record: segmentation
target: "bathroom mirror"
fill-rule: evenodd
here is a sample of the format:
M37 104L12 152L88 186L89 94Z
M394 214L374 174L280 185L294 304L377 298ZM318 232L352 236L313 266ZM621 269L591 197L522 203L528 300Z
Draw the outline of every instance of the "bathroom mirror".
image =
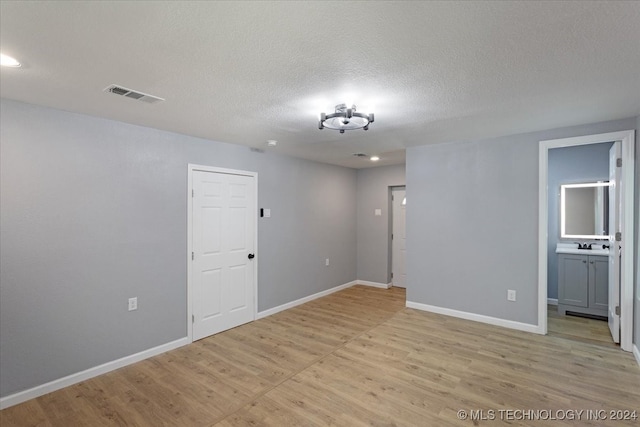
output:
M561 238L586 239L608 239L608 197L610 182L591 182L593 183L569 184L560 185L560 229Z

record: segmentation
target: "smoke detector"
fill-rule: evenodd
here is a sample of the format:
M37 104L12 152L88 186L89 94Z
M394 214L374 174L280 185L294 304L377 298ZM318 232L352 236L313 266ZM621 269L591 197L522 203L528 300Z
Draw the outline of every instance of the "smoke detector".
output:
M130 89L119 85L112 84L105 88L103 91L130 98L148 103L155 103L166 100L162 98L148 94Z

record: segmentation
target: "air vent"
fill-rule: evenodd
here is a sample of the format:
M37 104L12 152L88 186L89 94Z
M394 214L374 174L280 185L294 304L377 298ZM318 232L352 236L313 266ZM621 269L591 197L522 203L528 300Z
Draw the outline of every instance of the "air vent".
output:
M114 94L127 97L148 103L156 103L165 100L162 98L129 89L122 86L112 84L104 89L105 92L109 92Z
M366 154L362 153L353 153L353 156L358 157L369 157Z

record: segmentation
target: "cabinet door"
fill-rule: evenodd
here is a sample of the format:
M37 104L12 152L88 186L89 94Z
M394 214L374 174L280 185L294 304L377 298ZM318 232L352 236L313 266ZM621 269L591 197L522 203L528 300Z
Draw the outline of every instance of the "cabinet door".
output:
M588 282L589 278L588 259L587 255L559 254L559 261L558 298L558 303L580 307L588 307Z
M589 307L601 309L606 312L608 309L608 258L597 256L589 256Z

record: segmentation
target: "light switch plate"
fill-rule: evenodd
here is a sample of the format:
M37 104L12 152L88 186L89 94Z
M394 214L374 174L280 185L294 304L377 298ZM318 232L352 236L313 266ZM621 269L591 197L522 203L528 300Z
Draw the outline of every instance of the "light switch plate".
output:
M381 209L375 209L374 213L376 217L377 216L381 216L382 214L382 213Z

